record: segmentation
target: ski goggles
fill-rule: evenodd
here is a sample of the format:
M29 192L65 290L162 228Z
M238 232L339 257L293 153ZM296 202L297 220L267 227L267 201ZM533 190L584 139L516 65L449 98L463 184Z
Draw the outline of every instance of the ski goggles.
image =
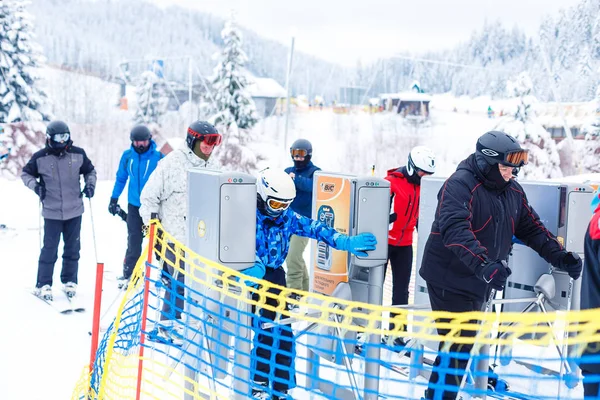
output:
M292 200L279 200L272 198L267 199L267 204L272 210L277 211L282 211L288 208L292 202Z
M290 150L292 158L293 157L305 157L308 155L308 151L304 149L292 149Z
M521 167L527 164L529 160L529 150L518 150L520 151L509 152L505 154L503 164L515 167Z
M221 144L222 140L222 135L218 133L212 134L203 134L196 132L189 128L188 129L188 134L189 134L209 146L217 146Z
M62 143L67 142L70 138L70 134L68 133L60 133L62 134L47 135L47 138L53 141L58 143Z

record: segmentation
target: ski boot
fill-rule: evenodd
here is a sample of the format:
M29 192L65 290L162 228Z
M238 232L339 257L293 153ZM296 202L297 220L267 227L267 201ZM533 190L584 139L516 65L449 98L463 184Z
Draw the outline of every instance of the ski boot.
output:
M64 284L63 289L63 290L68 298L72 298L76 296L77 284L73 282L68 282Z
M262 382L254 381L252 383L252 394L251 398L253 399L262 400L270 400L271 396L268 392L269 389L266 382Z
M40 288L35 288L33 293L38 297L39 297L44 300L48 301L52 301L53 300L52 287L49 285L45 285Z
M119 290L126 290L130 280L130 278L126 278L123 276L119 276L117 279L117 286Z

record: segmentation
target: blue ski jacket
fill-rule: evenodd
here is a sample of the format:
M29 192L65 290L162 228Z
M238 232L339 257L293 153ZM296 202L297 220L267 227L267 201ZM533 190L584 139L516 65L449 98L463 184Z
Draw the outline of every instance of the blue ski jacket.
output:
M120 161L115 183L111 197L118 199L122 192L128 179L129 179L128 194L128 203L137 207L141 207L140 194L148 179L157 166L158 162L164 157L163 154L156 150L156 144L152 139L148 150L141 154L137 153L133 147L124 151Z
M291 209L297 213L310 218L311 214L313 187L313 176L316 171L321 169L316 166L310 161L305 168L297 169L293 166L285 169L286 173L294 172L295 176L294 180L296 191L296 197L291 205Z
M257 227L256 234L256 257L254 266L242 271L246 274L260 278L264 275L266 268L276 269L282 266L288 254L291 235L298 235L322 241L334 248L339 249L336 245L336 240L343 235L325 224L303 216L288 208L285 212L275 218L262 214L258 209L256 216Z

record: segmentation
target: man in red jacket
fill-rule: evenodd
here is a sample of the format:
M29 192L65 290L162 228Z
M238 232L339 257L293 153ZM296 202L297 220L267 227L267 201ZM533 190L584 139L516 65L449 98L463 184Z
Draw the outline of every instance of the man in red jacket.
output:
M421 177L433 174L435 170L435 155L429 148L422 146L417 146L410 151L407 165L402 167L389 170L385 179L390 181L391 199L391 210L390 221L392 225L388 235L388 257L391 264L393 285L392 305L408 304L409 292L409 284L411 275L413 256L413 234L417 221L419 213L420 187ZM390 345L401 348L405 346L403 339L398 337ZM395 324L390 321L389 330L395 329ZM406 331L406 326L399 328ZM395 314L390 315L392 319Z

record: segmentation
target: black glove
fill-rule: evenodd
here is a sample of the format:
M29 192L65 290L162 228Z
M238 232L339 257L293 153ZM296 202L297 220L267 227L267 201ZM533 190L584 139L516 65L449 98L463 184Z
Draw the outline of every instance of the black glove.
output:
M118 204L118 199L116 198L111 198L110 201L108 209L109 213L113 215L113 216L120 212L120 207Z
M94 194L95 191L93 186L86 185L83 190L82 192L86 197L91 198L95 195Z
M478 278L490 285L492 289L502 291L506 285L507 279L510 275L512 273L505 260L491 262L487 261L478 266L475 271Z
M569 252L565 252L564 256L561 259L558 263L557 267L562 270L568 273L568 274L573 280L577 279L581 276L582 266L582 261L577 253Z
M46 194L46 190L44 185L38 184L34 187L34 191L39 197L40 201L43 201L45 198Z

